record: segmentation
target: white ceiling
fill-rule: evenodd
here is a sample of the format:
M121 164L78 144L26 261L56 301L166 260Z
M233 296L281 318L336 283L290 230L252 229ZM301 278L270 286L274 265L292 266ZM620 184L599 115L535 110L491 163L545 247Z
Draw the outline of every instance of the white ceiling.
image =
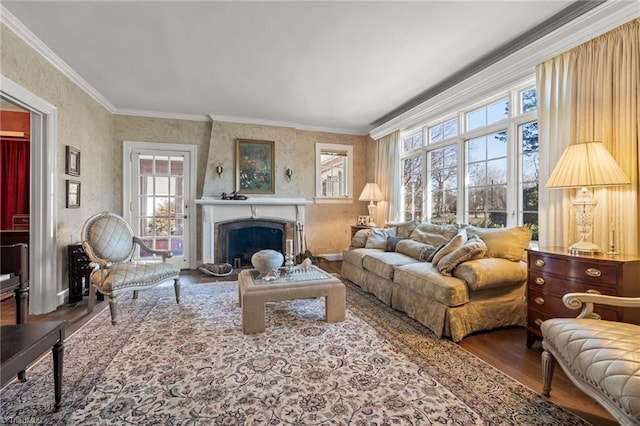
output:
M68 1L20 1L3 0L2 5L106 100L115 112L207 116L234 121L267 122L354 133L365 133L373 127L371 123L484 56L526 32L568 6L573 0L525 1L365 1L283 2L159 1Z

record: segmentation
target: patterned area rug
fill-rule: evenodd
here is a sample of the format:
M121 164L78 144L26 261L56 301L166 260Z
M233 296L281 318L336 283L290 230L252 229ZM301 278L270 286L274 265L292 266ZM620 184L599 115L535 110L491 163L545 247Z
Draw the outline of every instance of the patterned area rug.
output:
M344 322L332 324L324 322L324 299L311 299L273 303L267 305L267 328L263 334L242 335L235 283L183 285L182 304L176 305L171 284L141 293L136 301L125 295L119 301L119 325L112 327L107 308L65 341L62 410L52 414L53 386L51 354L44 357L27 372L28 382L8 384L0 393L1 423L86 425L106 424L167 425L382 425L471 424L514 425L586 424L579 418L549 402L446 339L438 339L426 328L347 283L347 316Z

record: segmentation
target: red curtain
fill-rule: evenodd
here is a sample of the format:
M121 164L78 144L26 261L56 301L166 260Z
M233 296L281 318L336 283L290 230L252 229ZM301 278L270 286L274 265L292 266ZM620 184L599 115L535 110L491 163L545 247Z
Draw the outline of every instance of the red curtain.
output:
M30 178L30 144L28 140L20 139L1 138L0 144L0 229L12 229L12 219L14 214L29 214Z

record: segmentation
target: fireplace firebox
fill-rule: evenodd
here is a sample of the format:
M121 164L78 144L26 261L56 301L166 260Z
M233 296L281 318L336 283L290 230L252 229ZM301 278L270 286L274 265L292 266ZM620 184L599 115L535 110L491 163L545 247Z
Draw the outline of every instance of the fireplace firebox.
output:
M229 263L235 267L251 266L251 257L255 252L265 249L271 249L284 253L286 238L293 239L294 229L294 223L278 220L252 219L221 222L216 225L218 254L217 258L219 262Z

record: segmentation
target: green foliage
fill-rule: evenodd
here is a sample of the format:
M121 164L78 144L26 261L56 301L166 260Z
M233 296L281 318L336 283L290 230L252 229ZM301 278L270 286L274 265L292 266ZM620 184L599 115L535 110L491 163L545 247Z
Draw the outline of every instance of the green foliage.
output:
M310 250L307 249L302 253L298 256L298 263L300 263L306 259L310 259L313 265L317 265L321 263L321 262L325 262L329 260L321 256L313 254Z

